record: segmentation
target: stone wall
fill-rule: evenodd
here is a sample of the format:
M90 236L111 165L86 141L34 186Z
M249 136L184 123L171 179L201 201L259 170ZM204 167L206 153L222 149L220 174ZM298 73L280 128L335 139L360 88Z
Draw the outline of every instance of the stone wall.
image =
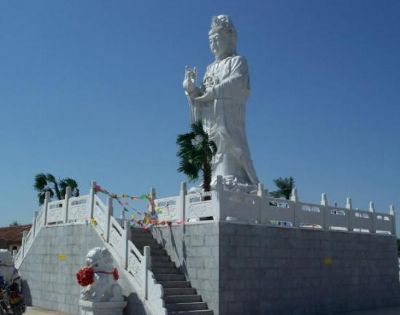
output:
M96 232L90 225L60 225L62 226L46 227L42 228L33 243L19 270L24 283L24 293L26 297L28 305L32 305L63 312L74 315L79 314L79 309L78 302L81 288L76 281L76 273L85 263L85 258L88 251L94 247L104 247L103 241ZM120 269L120 278L119 282L123 289L123 294L128 298L128 305L125 310L125 314L144 314L148 313L138 298L128 280L124 271Z
M25 293L29 304L53 310L57 310L71 314L79 314L78 301L80 292L80 288L76 281L75 275L78 270L85 262L85 257L89 249L103 244L101 240L96 233L90 226L82 225L65 225L67 226L47 227L43 228L40 232L19 269L22 279L27 282Z
M320 231L300 229L289 229L256 225L223 222L219 223L205 223L156 229L154 233L166 246L174 261L185 269L192 284L199 292L216 314L331 314L354 310L379 307L400 304L400 297L396 242L394 237L381 235Z

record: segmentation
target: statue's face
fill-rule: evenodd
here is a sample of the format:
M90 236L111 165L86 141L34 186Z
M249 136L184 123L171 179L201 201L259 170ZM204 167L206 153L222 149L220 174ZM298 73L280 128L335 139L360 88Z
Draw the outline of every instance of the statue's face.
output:
M216 33L211 33L209 36L210 47L211 51L214 55L217 60L220 60L232 55L233 51L232 42L230 36L224 32L214 32Z

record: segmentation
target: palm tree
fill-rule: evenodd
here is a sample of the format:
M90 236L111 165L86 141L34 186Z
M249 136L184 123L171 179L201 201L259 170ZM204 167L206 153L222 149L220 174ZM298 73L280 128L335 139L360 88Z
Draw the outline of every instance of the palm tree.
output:
M271 192L271 195L276 198L285 197L285 199L289 200L290 198L291 193L294 187L295 182L293 178L294 177L287 177L283 178L279 177L279 178L273 180L278 189L278 190Z
M201 170L203 177L203 186L204 191L211 191L211 179L212 175L211 166L212 157L217 153L217 147L214 141L210 140L208 135L204 130L201 120L191 125L191 130L189 133L178 135L177 139L177 143L179 147L177 155L180 159L180 164L178 171L188 175L190 182L199 179L199 173Z
M46 191L50 193L51 200L54 196L59 200L63 200L65 195L67 186L71 187L71 195L75 197L79 196L79 191L77 182L73 179L69 178L60 179L57 181L53 175L49 173L48 174L40 173L35 176L35 181L34 188L37 192L38 190L39 205L42 205L44 203Z

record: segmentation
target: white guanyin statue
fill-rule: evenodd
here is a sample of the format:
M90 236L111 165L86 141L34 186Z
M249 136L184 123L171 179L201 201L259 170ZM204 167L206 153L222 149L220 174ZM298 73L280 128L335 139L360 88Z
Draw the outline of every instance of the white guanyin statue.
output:
M248 66L245 58L236 54L236 45L237 37L235 28L230 18L224 14L212 18L211 29L209 33L210 48L215 57L215 61L208 66L201 86L196 86L196 69L190 69L186 66L183 87L188 98L191 109L192 123L201 120L206 131L217 146L217 152L212 162L212 185L216 184L217 175L221 175L225 184L250 186L257 185L258 181L251 159L246 137L245 124L246 103L250 92Z

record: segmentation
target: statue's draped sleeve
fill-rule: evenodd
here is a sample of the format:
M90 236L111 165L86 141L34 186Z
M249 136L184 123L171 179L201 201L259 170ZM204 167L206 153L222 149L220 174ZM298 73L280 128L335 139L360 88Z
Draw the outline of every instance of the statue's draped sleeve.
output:
M242 98L246 99L248 95L250 89L249 82L248 67L247 62L245 58L240 56L232 57L226 65L229 68L223 71L223 76L219 82L212 88L214 97L217 99L226 98Z

